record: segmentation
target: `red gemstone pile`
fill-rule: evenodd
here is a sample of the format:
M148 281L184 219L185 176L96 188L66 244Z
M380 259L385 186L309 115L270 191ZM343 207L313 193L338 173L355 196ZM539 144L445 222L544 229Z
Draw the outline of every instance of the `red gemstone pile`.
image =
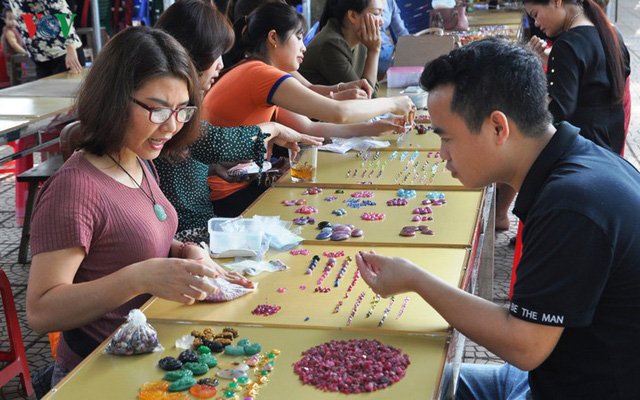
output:
M361 339L345 341L331 341L309 349L303 352L303 358L294 364L294 371L303 383L312 385L323 391L344 393L349 394L367 392L371 392L382 389L398 381L404 377L407 367L410 363L408 355L393 347L385 345L376 340L368 340Z
M277 305L263 304L262 305L258 305L252 312L252 314L257 315L268 316L273 315L280 311L281 307Z

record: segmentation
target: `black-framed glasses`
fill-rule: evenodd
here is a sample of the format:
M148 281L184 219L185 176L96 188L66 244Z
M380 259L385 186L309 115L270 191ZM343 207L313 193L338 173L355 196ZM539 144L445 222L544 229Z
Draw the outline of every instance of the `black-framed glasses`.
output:
M176 121L180 123L185 123L191 120L191 119L195 114L197 110L197 106L189 106L181 107L175 110L167 107L151 107L132 97L131 101L148 111L149 111L149 119L152 123L159 124L165 123L171 116L175 114Z

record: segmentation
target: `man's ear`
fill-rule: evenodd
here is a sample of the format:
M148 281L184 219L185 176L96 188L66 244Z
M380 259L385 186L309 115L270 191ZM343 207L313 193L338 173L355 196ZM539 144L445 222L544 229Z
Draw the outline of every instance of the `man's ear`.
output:
M510 133L509 125L507 116L503 112L499 111L493 111L488 118L492 128L494 132L495 138L498 144L504 144L508 140Z

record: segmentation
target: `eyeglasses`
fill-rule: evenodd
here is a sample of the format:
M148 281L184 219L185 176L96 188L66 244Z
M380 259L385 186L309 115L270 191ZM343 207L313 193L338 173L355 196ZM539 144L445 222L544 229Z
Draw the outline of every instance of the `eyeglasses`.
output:
M171 116L175 114L176 121L180 123L185 123L191 120L197 110L197 106L187 106L176 109L175 110L167 107L151 107L132 97L131 101L148 111L149 111L149 119L152 123L159 124L165 123Z

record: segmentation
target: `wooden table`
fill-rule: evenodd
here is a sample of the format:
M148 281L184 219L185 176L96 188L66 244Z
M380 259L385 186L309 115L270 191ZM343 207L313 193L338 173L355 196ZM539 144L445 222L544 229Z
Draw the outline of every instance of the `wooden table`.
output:
M269 375L269 382L262 387L256 399L262 400L301 399L344 400L346 395L339 393L322 392L309 385L303 385L292 369L292 364L300 359L301 353L309 348L331 340L374 339L399 349L409 355L410 361L405 377L398 382L382 390L370 393L350 396L356 399L397 399L436 398L440 387L444 362L449 348L445 338L414 335L393 335L387 334L305 329L265 328L235 326L242 337L261 344L264 350L277 349L282 352L275 361L274 371ZM157 367L159 359L168 356L177 357L180 352L173 344L177 338L190 333L192 329L202 330L207 327L213 327L215 331L220 331L224 325L199 325L156 322L154 325L165 351L134 356L112 356L104 353L105 342L77 368L70 373L45 399L134 399L142 383L160 380L165 373ZM240 359L218 354L219 363L225 365ZM228 381L222 380L219 389L224 387ZM213 377L210 372L202 377Z
M38 80L15 86L10 87L0 90L0 97L66 97L75 98L78 90L81 84L81 80L61 79L41 79Z
M38 120L48 118L67 111L73 106L75 99L67 97L0 97L0 118L5 119L27 118L33 120Z
M6 119L0 119L0 145L3 145L9 142L19 139L20 129L26 127L29 123L29 119L11 118Z
M354 330L364 332L430 334L448 336L449 324L416 293L396 296L389 315L382 327L377 326L390 300L382 299L369 318L365 317L374 294L360 278L347 299L344 296L357 268L355 264L355 254L357 250L374 250L379 254L404 257L417 264L454 286L461 286L469 260L469 249L430 249L360 246L356 249L343 247L334 242L322 245L304 245L311 253L307 256L294 256L286 252L280 253L270 252L267 258L280 260L290 267L287 271L260 274L255 280L259 290L231 302L219 303L201 303L190 306L155 298L144 307L145 314L150 321L162 321L235 324L240 325L281 327L304 329ZM339 249L345 250L345 257L338 257L336 264L320 286L332 288L328 293L313 292L328 260L322 253L328 250L335 251ZM267 317L253 315L251 311L258 305L263 303L276 304L283 308L280 313ZM347 320L357 297L362 291L366 295L352 323L347 326ZM347 255L353 258L338 286L334 287L335 279ZM304 274L314 254L322 257L311 275ZM401 317L396 319L406 296L409 300ZM337 313L333 313L340 300L344 301ZM277 292L278 287L287 289L282 293Z

